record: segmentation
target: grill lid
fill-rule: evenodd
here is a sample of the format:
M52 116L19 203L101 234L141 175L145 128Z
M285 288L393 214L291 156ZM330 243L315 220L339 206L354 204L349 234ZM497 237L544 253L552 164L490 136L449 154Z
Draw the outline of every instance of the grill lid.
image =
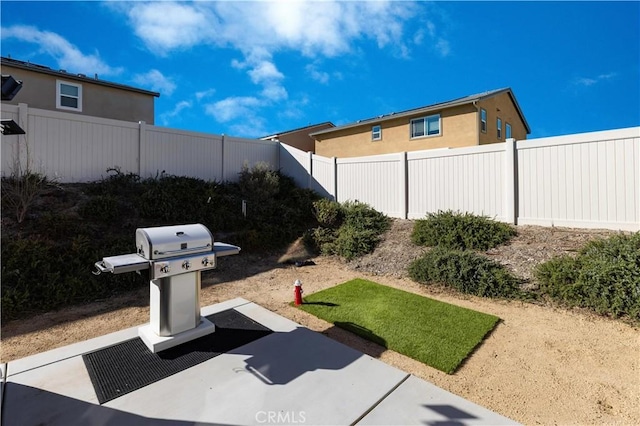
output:
M142 228L136 229L136 245L138 254L148 260L154 260L191 254L209 252L213 250L213 237L209 230L202 224L190 224L186 225L182 225Z

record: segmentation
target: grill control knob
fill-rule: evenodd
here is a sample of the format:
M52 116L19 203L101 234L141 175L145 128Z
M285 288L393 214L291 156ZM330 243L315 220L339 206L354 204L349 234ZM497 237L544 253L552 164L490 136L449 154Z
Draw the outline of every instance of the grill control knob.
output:
M185 260L182 265L182 268L186 270L189 270L191 266L190 262L187 260Z
M169 273L170 271L171 270L169 265L167 264L160 266L160 272L163 273Z
M202 265L206 267L212 264L212 262L210 261L208 257L206 257L202 259Z

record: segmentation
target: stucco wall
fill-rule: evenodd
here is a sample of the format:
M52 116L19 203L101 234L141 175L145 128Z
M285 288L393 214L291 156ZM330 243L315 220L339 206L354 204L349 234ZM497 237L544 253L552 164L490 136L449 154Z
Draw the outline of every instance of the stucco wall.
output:
M484 108L487 112L487 129L486 133L480 132L480 145L484 144L500 142L504 142L506 137L506 123L511 124L512 129L512 133L511 137L517 140L522 140L526 139L527 134L525 126L520 117L508 93L502 93L495 96L478 101L478 108ZM497 118L502 118L502 134L500 139L497 138ZM480 116L478 112L478 122L480 122Z
M23 80L23 87L11 101L2 101L10 104L27 103L30 107L56 111L61 111L99 117L135 122L144 121L150 124L154 124L154 96L93 83L89 80L67 79L62 75L56 76L13 67L3 64L2 73L11 75L17 80ZM82 85L82 112L66 109L57 109L56 104L56 80Z
M366 124L329 134L316 136L316 154L328 157L354 157L408 151L414 151L438 148L472 146L478 144L477 129L477 112L474 106L469 104L440 111L441 117L441 133L437 136L430 136L412 139L410 137L410 120L416 118L439 113L435 112L402 117L381 122L368 121ZM382 126L382 140L371 141L371 128L378 124Z
M278 140L281 142L306 152L315 152L315 140L308 134L318 131L333 127L333 124L325 123L320 125L289 132L278 136Z

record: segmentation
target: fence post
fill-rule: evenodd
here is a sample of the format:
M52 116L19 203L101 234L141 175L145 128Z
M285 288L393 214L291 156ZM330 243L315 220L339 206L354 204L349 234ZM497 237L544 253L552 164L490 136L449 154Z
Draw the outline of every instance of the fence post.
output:
M146 148L146 121L139 121L139 141L138 164L138 174L142 179L143 173L146 169L146 162L143 158Z
M408 176L407 151L399 153L400 167L400 175L402 186L400 193L400 215L402 219L407 219L408 215Z
M504 194L504 212L505 222L516 225L517 224L516 211L517 196L516 198L517 185L516 176L517 178L516 159L516 140L513 138L508 138L505 143L504 183L505 181Z
M221 162L221 166L220 170L221 170L222 181L224 182L226 181L225 174L224 166L225 164L225 157L224 159L225 151L225 136L223 133L221 136L221 156L220 154Z
M19 176L25 173L32 172L31 167L31 156L29 138L31 133L28 129L28 115L29 111L27 103L18 103L18 124L26 133L18 136L18 143L16 148L17 152L16 164L13 164L20 169L15 171Z
M307 188L310 189L312 188L313 176L313 153L310 151L308 151L308 164L307 168L308 174L308 179Z
M333 193L334 201L338 202L338 176L337 159L336 157L332 157L332 166L333 186L332 191Z

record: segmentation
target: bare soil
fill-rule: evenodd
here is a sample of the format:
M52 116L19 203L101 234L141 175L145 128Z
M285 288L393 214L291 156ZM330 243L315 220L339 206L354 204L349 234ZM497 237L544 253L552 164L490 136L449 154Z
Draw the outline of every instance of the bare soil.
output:
M444 288L420 285L407 278L405 267L425 250L412 245L409 238L413 225L413 221L395 220L392 227L374 253L349 263L330 257L309 258L300 247L293 247L290 252L260 256L244 254L220 259L218 269L203 274L202 306L238 297L253 301L279 314L501 414L526 424L637 424L640 417L640 330L632 324L598 316L582 310L569 310L549 304L485 299L457 294ZM292 307L294 280L300 279L307 294L353 279L364 278L443 301L498 316L501 320L497 327L454 374L448 375L421 363L362 339ZM119 297L49 313L29 319L10 322L2 326L2 363L144 323L148 320L148 288ZM535 266L555 255L575 253L587 240L612 234L613 232L521 226L515 239L510 244L488 251L486 255L501 262L526 281L527 286L536 287L532 273ZM310 260L316 264L298 267L283 260Z

